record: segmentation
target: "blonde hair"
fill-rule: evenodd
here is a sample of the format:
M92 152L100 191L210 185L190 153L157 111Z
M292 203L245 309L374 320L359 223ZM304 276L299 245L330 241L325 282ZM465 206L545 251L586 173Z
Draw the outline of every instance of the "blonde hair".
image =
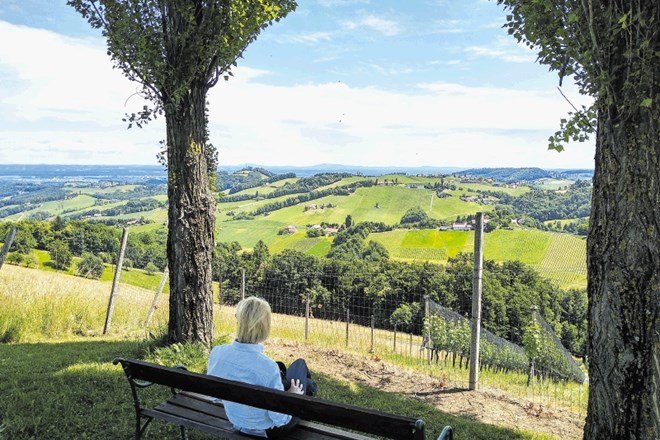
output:
M237 324L237 341L243 343L259 343L265 341L269 336L271 324L271 308L267 301L257 297L249 297L242 300L238 303L236 311Z

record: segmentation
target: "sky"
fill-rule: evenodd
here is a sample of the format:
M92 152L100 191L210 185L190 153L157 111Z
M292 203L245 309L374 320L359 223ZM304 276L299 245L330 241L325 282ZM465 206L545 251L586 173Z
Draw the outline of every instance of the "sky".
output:
M220 165L254 164L306 166L325 163L362 166L594 168L594 142L572 143L561 153L547 149L547 138L559 128L559 122L573 108L559 93L557 75L536 62L536 53L514 40L503 27L506 12L492 0L298 0L298 8L284 19L263 30L257 40L247 48L229 80L220 82L208 93L210 140L218 148ZM144 103L136 93L139 87L113 68L103 37L63 0L1 0L0 5L0 164L157 164L156 156L166 132L162 117L142 129L128 128L123 115L140 109ZM590 99L578 94L575 86L565 79L561 89L574 106L589 105Z

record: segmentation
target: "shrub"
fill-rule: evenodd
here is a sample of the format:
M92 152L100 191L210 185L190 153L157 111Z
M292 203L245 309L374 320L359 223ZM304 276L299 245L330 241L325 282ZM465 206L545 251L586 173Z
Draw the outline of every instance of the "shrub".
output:
M16 265L20 265L24 260L25 255L19 252L10 252L6 257L6 262L10 264Z
M37 258L34 254L31 253L27 255L26 254L23 260L23 265L24 263L25 267L30 267L30 268L34 267L38 267L39 263L38 259Z
M103 273L104 269L104 264L103 260L99 257L90 253L84 253L81 260L78 263L76 269L76 275L81 276L87 278L91 278L96 279L100 278Z
M158 269L154 263L150 262L148 262L144 269L147 275L154 275L158 270Z
M64 241L60 240L54 240L50 245L48 251L54 268L60 270L68 270L71 264L72 258L72 254L68 245Z

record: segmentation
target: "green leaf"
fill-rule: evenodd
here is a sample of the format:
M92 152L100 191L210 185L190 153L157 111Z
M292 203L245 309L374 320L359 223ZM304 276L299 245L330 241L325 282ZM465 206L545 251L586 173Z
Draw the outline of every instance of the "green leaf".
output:
M650 108L652 105L653 101L651 98L647 98L643 100L640 105L645 108Z

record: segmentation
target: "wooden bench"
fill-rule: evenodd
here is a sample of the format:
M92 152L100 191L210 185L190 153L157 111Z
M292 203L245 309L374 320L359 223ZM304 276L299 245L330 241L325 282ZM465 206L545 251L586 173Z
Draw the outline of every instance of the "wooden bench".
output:
M223 406L213 398L222 399L300 417L302 422L287 435L286 439L305 440L317 439L322 440L371 440L377 437L384 437L399 440L425 440L424 421L359 407L286 392L191 372L182 367L172 368L138 360L115 358L113 364L121 364L130 384L136 413L135 438L141 439L151 421L157 419L180 425L181 439L187 439L186 428L193 428L231 440L245 440L251 438L236 431L228 420ZM143 406L139 394L140 390L154 384L171 387L172 397L152 408ZM445 427L438 440L454 438L451 427Z

